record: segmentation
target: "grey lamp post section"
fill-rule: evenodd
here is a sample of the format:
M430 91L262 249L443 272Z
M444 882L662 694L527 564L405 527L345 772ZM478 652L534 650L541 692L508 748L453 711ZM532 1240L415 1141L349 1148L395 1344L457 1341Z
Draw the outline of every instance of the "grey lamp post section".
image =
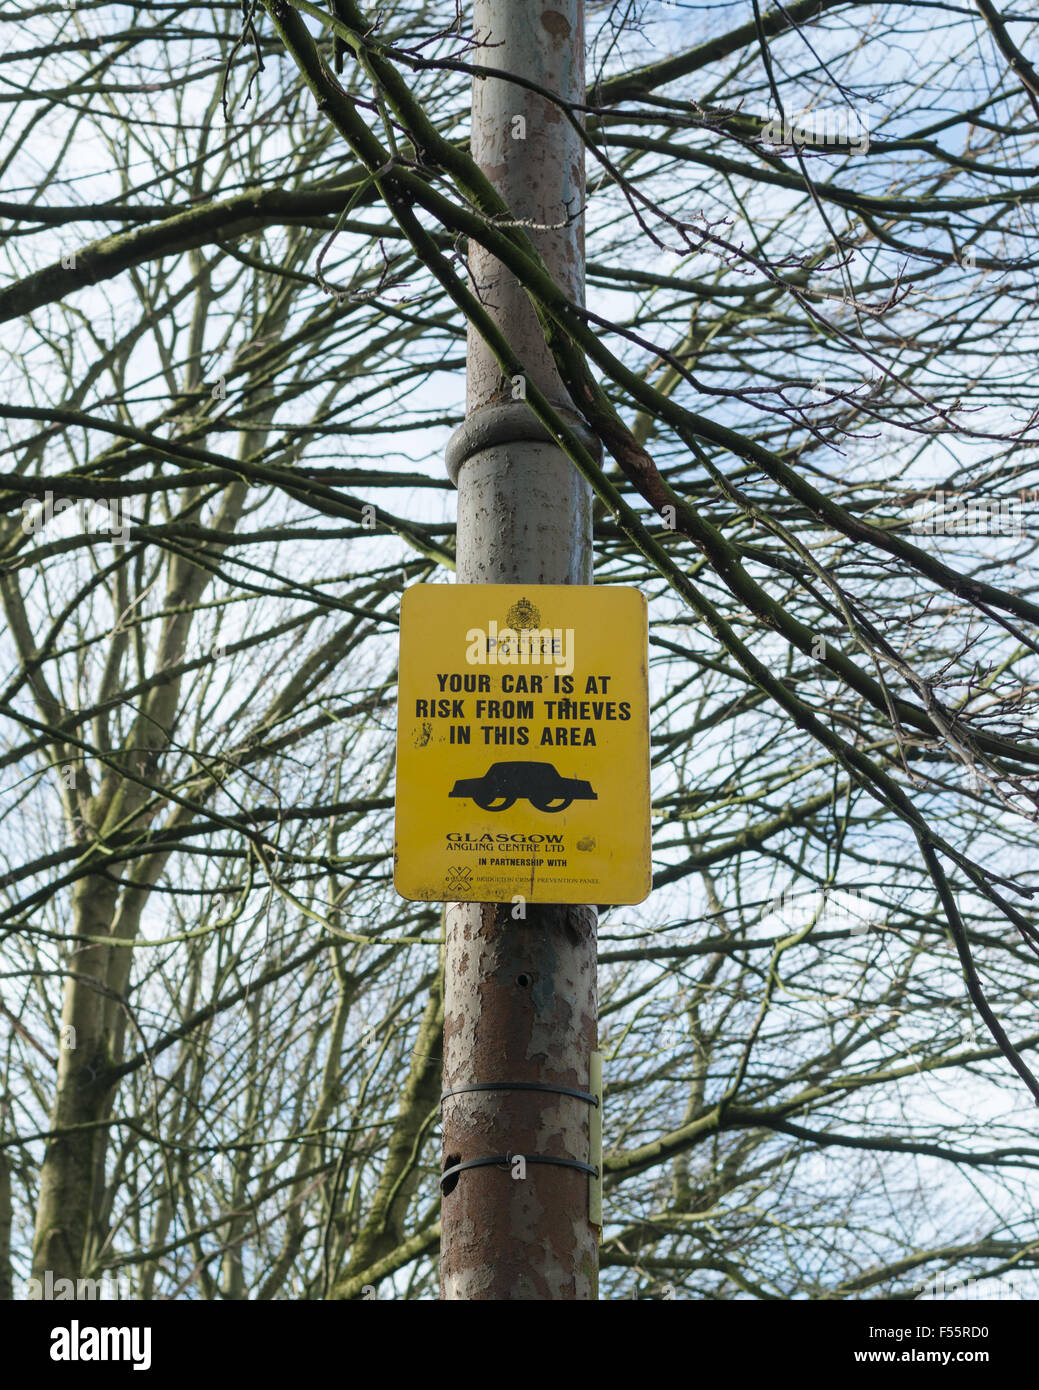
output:
M595 907L455 903L446 912L444 1092L485 1083L530 1083L589 1091L589 1057L597 1043ZM531 412L478 334L470 328L467 363L467 419L447 447L447 468L458 489L457 583L588 584L592 577L591 495L588 486ZM475 1167L452 1174L443 1185L441 1297L452 1300L591 1300L597 1296L597 1232L588 1220L588 1174L575 1167L517 1164ZM473 85L472 154L518 218L524 219L549 269L574 300L584 300L584 153L580 140L554 104L526 89L498 78L476 78ZM490 1155L544 1155L588 1161L590 1105L577 1097L546 1090L464 1090L443 1100L443 1167ZM482 45L473 61L527 78L568 100L584 101L584 0L474 0L474 28ZM469 264L479 296L524 363L527 375L559 409L571 406L524 291L486 251L474 246Z

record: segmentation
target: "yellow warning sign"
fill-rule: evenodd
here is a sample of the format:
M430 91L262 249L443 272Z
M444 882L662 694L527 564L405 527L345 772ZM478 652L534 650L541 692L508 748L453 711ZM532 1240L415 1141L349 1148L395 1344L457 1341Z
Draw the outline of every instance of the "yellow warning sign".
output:
M651 884L646 601L634 588L590 586L419 585L406 590L401 607L394 880L400 895L411 900L632 904L647 898Z

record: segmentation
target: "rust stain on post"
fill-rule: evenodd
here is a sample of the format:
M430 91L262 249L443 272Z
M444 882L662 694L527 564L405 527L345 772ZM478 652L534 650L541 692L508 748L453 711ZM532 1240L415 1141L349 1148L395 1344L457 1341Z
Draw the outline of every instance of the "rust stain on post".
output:
M572 31L571 24L563 14L556 10L546 10L541 17L541 22L544 28L555 37L564 38L569 38Z

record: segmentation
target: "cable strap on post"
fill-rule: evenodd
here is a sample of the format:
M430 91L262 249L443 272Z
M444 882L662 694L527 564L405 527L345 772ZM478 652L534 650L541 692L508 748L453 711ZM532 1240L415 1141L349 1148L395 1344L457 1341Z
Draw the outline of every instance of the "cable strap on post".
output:
M489 1156L468 1160L451 1166L443 1171L440 1177L441 1188L447 1179L464 1170L484 1166L498 1166L508 1171L515 1159L522 1158L526 1164L545 1164L571 1168L585 1173L594 1178L598 1178L598 1168L586 1163L568 1158L539 1155L515 1155L508 1154Z
M599 1098L593 1094L569 1087L530 1082L485 1082L455 1088L442 1093L441 1102L452 1096L472 1092L503 1090L519 1090L548 1092L566 1095L579 1099L595 1107L600 1106Z

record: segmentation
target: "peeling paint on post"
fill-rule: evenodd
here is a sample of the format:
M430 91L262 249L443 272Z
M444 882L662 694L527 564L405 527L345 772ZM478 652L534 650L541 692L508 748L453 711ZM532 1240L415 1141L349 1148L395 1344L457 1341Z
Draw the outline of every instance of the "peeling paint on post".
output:
M593 907L528 904L525 917L515 918L510 904L452 904L446 912L444 1091L486 1082L534 1082L588 1091L590 1056L597 1046L596 912ZM591 583L591 492L563 453L552 443L478 334L469 328L466 421L448 446L448 469L458 488L458 583ZM560 1165L506 1165L466 1169L447 1181L442 1214L441 1293L448 1300L590 1300L597 1297L597 1231L588 1223L588 1174ZM550 101L506 81L487 78L473 81L472 154L518 217L548 228L530 232L557 282L576 300L584 300L584 153L578 136ZM588 1161L589 1105L578 1098L544 1091L466 1092L443 1101L443 1167L491 1155L540 1155ZM474 0L474 30L484 44L475 61L524 76L570 100L584 100L584 0ZM470 265L483 302L504 330L531 380L560 408L571 407L526 294L493 258L474 247Z

